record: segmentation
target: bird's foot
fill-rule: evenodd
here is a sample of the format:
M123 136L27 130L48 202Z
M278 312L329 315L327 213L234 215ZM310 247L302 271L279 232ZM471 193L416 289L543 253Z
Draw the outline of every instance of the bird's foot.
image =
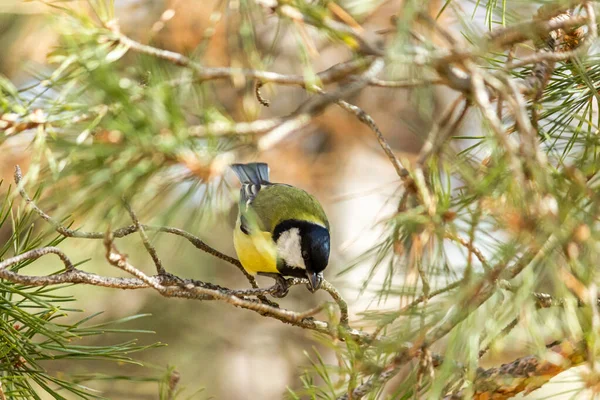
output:
M278 298L282 298L288 295L290 285L286 278L279 274L271 273L259 273L260 275L270 277L276 281L274 286L275 290L270 293L273 297Z
M281 276L278 276L278 278L276 278L276 282L275 286L277 286L277 290L272 293L272 296L277 298L281 298L286 297L289 292L289 287L290 287L287 281L288 280Z

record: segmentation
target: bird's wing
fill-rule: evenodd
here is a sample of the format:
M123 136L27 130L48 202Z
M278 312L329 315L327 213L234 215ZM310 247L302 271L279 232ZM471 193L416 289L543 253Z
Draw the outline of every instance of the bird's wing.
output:
M275 183L263 188L255 197L251 203L250 207L256 216L262 230L272 232L279 223L285 220L293 219L313 222L329 228L329 224L326 216L319 202L314 197L303 190L286 184Z
M261 183L253 183L249 182L242 184L240 191L240 201L241 205L244 205L247 209L254 200L262 188L271 185L271 184L267 182Z
M264 232L272 232L276 225L284 220L294 219L314 222L329 228L329 223L320 203L313 196L298 188L285 184L269 182L269 169L266 163L250 163L248 164L233 164L231 167L242 183L239 206L240 214L240 228L245 233L249 233L256 227Z
M252 231L252 227L258 227L261 231L268 232L270 231L270 219L268 210L256 209L254 206L256 199L262 197L261 195L267 191L269 187L275 186L273 183L265 182L261 184L249 183L243 184L240 193L240 201L239 205L240 211L240 228L244 233L248 234Z
M269 181L269 166L265 163L249 163L247 164L235 164L231 165L232 170L235 172L242 184L240 191L240 201L239 205L240 213L240 228L244 233L249 234L253 220L257 220L258 226L262 225L259 219L251 210L251 205L262 188L272 185Z

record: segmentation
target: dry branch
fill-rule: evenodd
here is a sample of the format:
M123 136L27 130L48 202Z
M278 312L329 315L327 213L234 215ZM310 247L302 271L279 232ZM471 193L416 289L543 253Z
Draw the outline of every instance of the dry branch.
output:
M84 284L122 289L137 289L152 288L165 297L175 297L200 300L220 300L240 308L245 308L290 324L337 337L337 330L327 322L316 320L311 317L323 309L323 305L300 313L283 309L271 301L265 301L264 296L277 290L276 286L262 289L258 288L252 276L245 274L252 279L253 289L235 290L196 280L183 279L165 271L159 260L155 249L149 241L146 235L141 235L144 245L156 264L158 275L149 276L128 262L127 257L119 252L114 245L114 240L136 232L144 232L150 230L175 234L184 237L201 250L229 262L245 271L239 261L223 254L209 246L193 235L177 228L165 227L152 227L141 224L132 209L125 203L135 224L104 233L96 232L85 232L66 228L38 207L27 194L23 188L20 168L16 166L15 171L15 180L20 194L38 215L51 224L56 231L66 237L103 240L106 248L106 258L110 264L134 276L134 278L105 277L77 269L63 251L54 247L47 247L33 250L0 262L0 277L16 283L34 286L44 286L71 283ZM65 272L46 276L35 276L23 275L8 268L26 260L34 260L48 254L57 254L65 266ZM338 291L328 282L324 280L320 288L329 293L340 309L340 329L343 329L343 337L348 337L361 342L369 339L369 334L348 327L348 307ZM289 286L308 284L308 280L301 278L291 278L286 280ZM262 302L249 297L257 296Z
M251 292L233 290L202 282L183 279L170 274L152 276L148 276L127 261L127 257L117 251L110 239L104 241L107 245L107 252L106 256L109 263L134 276L134 278L126 278L102 276L74 268L72 263L63 251L54 247L46 247L29 251L0 262L0 278L16 283L31 286L45 286L67 284L83 284L120 289L141 289L152 288L165 297L170 297L203 300L220 300L235 306L254 311L292 325L330 335L337 335L336 330L331 328L328 322L316 320L311 317L322 309L323 305L303 312L295 312L271 306L246 297L241 294L267 294L275 290L275 287L258 290ZM65 265L65 271L51 275L37 276L23 275L8 268L27 260L34 260L48 254L57 254ZM347 328L343 334L357 341L364 341L369 335L355 329ZM337 304L345 304L334 288L332 292ZM299 279L292 284L307 284L307 280ZM324 282L325 287L331 290L331 284ZM347 316L341 316L347 320Z

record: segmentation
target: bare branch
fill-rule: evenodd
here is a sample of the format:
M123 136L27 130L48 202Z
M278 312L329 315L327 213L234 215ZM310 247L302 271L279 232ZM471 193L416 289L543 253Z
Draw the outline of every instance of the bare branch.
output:
M47 247L29 251L0 262L0 278L8 280L15 283L32 286L42 286L66 284L72 283L124 289L141 289L149 286L139 279L106 277L81 271L73 267L72 263L64 253L59 249L51 247ZM57 254L62 260L66 270L65 272L47 276L36 276L22 275L7 268L26 260L34 260L46 254Z
M45 286L65 284L83 284L120 289L141 289L152 288L165 297L170 297L200 300L220 300L237 307L248 309L292 325L337 337L337 331L326 322L310 318L323 309L323 305L299 313L275 307L244 297L238 297L236 291L221 287L217 289L206 286L215 286L196 281L184 280L172 275L166 275L148 276L128 262L126 256L118 252L112 242L112 238L109 233L105 238L106 256L110 264L134 276L134 278L126 278L108 277L82 271L74 267L70 260L61 250L54 247L47 247L33 250L13 257L0 262L0 278L16 283L31 286ZM26 260L34 260L48 254L55 254L59 256L65 265L65 272L46 276L35 276L23 275L8 268ZM360 342L365 341L369 335L346 326L342 339L346 336ZM337 293L327 281L322 282L330 293ZM266 294L274 288L262 289L262 294ZM307 280L301 280L293 283L305 284ZM340 297L335 299L339 303Z
M100 232L88 232L70 229L63 226L56 220L39 208L28 195L25 191L22 185L22 174L19 166L16 166L14 177L19 193L40 217L51 224L58 233L66 237L89 239L104 239L106 233ZM145 231L156 231L174 234L185 238L197 248L213 256L223 260L237 267L243 273L254 288L258 288L255 278L247 273L238 260L222 253L208 245L200 239L190 233L178 228L158 226L160 227L139 224ZM121 238L139 231L135 224L124 227L111 231L111 235L115 238Z
M295 313L286 310L282 313L273 313L272 310L280 310L277 304L267 299L264 295L275 292L276 286L264 289L259 289L253 276L249 275L237 260L215 250L193 235L178 228L166 227L153 227L141 224L130 206L125 204L135 224L102 234L98 232L84 232L65 228L42 210L32 201L22 187L22 175L18 165L15 171L15 180L21 195L40 217L49 222L57 232L66 237L93 239L103 239L107 250L106 257L111 264L135 276L135 278L115 278L99 276L75 269L66 255L60 249L49 247L32 251L12 258L0 263L0 277L19 283L37 286L51 285L65 283L80 283L125 289L153 288L167 297L195 298L201 300L223 300L237 306L268 315L286 322L290 322L302 327L323 332L335 333L326 322L305 320L323 308L310 310L304 313ZM242 270L251 282L253 289L245 290L234 290L199 281L185 280L167 273L162 266L155 249L150 243L146 234L146 230L170 233L184 237L198 248L210 254L229 262ZM140 232L143 241L157 268L158 276L148 276L127 262L126 258L113 247L113 240L136 232ZM48 253L57 254L66 266L67 272L50 276L26 276L15 273L5 268L27 259L36 259ZM321 288L329 293L340 309L340 325L344 327L345 334L357 340L364 341L369 335L348 327L348 306L338 291L328 282L324 280ZM291 285L307 285L309 280L302 278L290 278L287 283ZM244 296L257 296L262 302L246 300ZM251 303L240 303L232 297ZM173 285L179 286L181 290L172 289ZM268 307L263 309L255 304Z
M34 260L45 255L50 254L56 254L61 260L65 266L65 271L71 271L75 270L75 268L68 257L59 249L55 247L46 247L43 248L31 250L7 260L0 262L0 270L4 270L8 267L26 260Z
M379 129L372 117L359 107L342 100L341 100L336 103L346 110L356 115L359 120L370 128L376 135L378 142L395 169L398 176L404 181L408 176L408 172L407 170L398 159L393 152L382 133Z
M217 122L204 125L193 126L188 128L188 134L191 136L201 137L209 135L220 136L234 135L237 136L261 134L269 131L275 128L285 120L277 116L276 118L262 119L251 122L241 122L235 123Z
M137 216L134 212L129 203L125 200L125 208L129 213L134 224L141 237L144 246L150 255L156 267L158 275L165 275L165 270L155 248L152 245L149 240L142 225L141 225Z
M337 304L340 310L340 325L348 327L348 306L347 304L335 287L325 280L324 279L321 285L321 289L322 289L329 293L334 300Z
M410 89L412 88L433 85L440 85L445 84L445 81L439 78L427 80L413 81L398 81L384 80L376 78L371 78L368 82L369 86L388 88ZM355 76L353 75L348 78L354 78Z

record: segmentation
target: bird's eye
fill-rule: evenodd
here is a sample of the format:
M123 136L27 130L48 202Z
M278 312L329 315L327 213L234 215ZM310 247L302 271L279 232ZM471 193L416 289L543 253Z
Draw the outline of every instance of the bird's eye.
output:
M307 258L308 256L308 252L305 250L303 250L302 253L303 258Z

